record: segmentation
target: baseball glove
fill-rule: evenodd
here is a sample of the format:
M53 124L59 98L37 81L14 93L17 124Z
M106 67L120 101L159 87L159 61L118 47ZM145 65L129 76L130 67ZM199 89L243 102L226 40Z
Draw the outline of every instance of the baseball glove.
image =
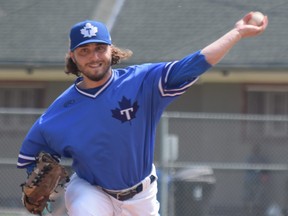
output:
M36 159L36 165L32 173L28 177L25 183L21 184L22 188L22 202L25 207L30 213L35 214L42 215L42 211L47 207L47 203L52 200L50 199L50 195L56 192L57 194L56 188L59 186L63 188L65 183L69 181L69 176L67 170L63 166L58 163L58 161L49 154L44 152L40 152L40 153Z

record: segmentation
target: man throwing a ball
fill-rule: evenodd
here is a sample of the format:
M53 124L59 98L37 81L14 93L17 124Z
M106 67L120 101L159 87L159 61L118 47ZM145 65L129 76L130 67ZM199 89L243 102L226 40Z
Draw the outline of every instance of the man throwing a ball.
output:
M70 33L70 49L66 59L66 72L77 76L75 82L51 104L45 113L37 120L28 133L21 147L18 160L18 168L27 168L28 174L34 168L35 158L43 150L57 157L65 157L72 158L74 173L65 193L66 207L70 216L111 216L115 215L138 216L158 215L159 204L156 199L157 187L157 177L153 163L154 153L154 143L156 127L165 108L179 96L184 93L203 73L216 64L226 55L233 46L243 39L259 35L264 32L268 24L268 19L266 15L259 26L248 24L253 14L249 13L236 23L234 27L219 39L202 49L175 61L145 64L119 69L112 69L111 66L132 55L131 51L121 49L113 45L108 30L104 24L91 20L82 21L72 27Z

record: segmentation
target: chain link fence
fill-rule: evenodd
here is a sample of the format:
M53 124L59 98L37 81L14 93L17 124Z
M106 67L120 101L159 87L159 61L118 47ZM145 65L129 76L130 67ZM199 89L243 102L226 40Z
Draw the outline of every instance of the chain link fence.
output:
M198 113L184 113L170 112L163 115L158 133L158 141L161 147L157 152L159 173L161 173L160 184L161 215L182 216L188 215L199 216L227 216L250 216L282 216L287 215L286 210L288 200L287 156L288 151L287 140L287 126L288 120L286 116L243 115Z
M158 129L155 150L155 160L159 178L158 185L158 198L161 204L160 212L162 216L237 216L285 216L288 202L288 191L287 160L288 146L287 139L288 119L284 116L273 116L191 113L184 113L168 112L163 115ZM22 190L19 186L26 177L25 170L17 170L16 165L17 156L21 144L27 132L43 110L19 109L0 109L0 130L1 136L0 167L2 175L0 185L0 215L29 215L23 208L20 199ZM52 204L53 215L66 216L62 193L57 202Z

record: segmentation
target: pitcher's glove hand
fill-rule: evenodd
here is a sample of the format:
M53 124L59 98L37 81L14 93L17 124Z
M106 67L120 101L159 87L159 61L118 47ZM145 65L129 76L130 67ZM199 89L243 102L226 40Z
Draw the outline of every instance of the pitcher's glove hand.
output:
M55 192L57 193L56 189L58 186L63 187L66 182L69 182L69 176L67 170L63 166L58 163L58 161L49 154L44 152L40 152L40 153L36 159L36 166L33 171L28 177L25 183L21 184L22 188L22 201L24 206L30 213L35 214L41 215L47 204L50 200L50 195Z

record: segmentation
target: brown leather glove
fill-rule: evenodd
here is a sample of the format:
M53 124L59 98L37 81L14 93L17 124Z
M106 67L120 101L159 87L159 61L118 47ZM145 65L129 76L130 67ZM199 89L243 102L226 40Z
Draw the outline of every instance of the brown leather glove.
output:
M35 214L42 215L42 212L45 208L50 200L50 195L55 192L57 187L64 187L64 183L69 182L69 176L67 170L63 166L58 163L58 161L49 154L41 151L36 159L36 166L33 171L28 177L25 183L21 184L22 188L22 202L25 207L30 213Z

